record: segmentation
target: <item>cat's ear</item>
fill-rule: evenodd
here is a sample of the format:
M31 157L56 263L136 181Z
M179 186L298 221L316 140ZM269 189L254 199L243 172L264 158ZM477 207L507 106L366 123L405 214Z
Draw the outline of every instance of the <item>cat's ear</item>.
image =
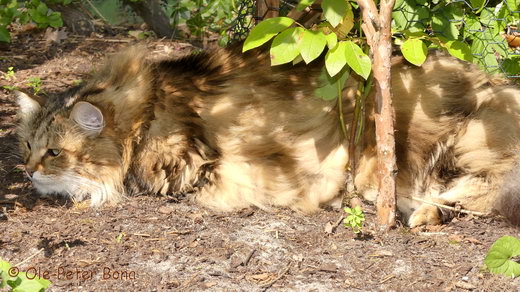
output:
M26 116L34 113L40 110L44 103L44 100L40 97L31 94L15 90L17 91L14 91L15 94L17 99L17 103L19 107L19 112L22 116Z
M90 135L96 135L100 133L103 129L105 125L103 115L101 111L95 106L87 102L81 101L75 104L70 114L69 118L76 122L80 127Z

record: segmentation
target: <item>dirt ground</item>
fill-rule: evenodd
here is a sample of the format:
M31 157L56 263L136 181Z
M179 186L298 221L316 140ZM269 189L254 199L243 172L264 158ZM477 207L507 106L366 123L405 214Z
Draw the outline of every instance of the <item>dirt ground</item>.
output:
M94 209L57 199L53 200L40 198L32 190L20 167L21 161L16 155L14 96L6 89L0 93L0 256L20 269L50 278L53 284L48 291L201 291L467 291L520 291L520 280L490 274L483 269L483 259L492 242L504 235L520 236L519 230L511 227L499 218L458 217L445 226L412 230L402 226L384 234L377 231L373 206L365 204L367 218L363 236L358 237L336 222L344 214L339 210L325 210L309 217L286 210L268 212L252 209L226 214L212 212L185 201L177 202L167 197L147 196L132 197L116 207ZM42 90L48 94L73 86L86 77L103 56L129 44L133 40L117 35L99 35L88 38L69 36L58 44L49 44L42 33L27 33L16 37L11 45L0 48L0 71L7 72L9 67L14 67L16 80L2 80L4 85L13 85L30 90L26 84L31 76L42 79ZM190 47L182 43L157 40L149 42L150 50L177 55L185 54Z

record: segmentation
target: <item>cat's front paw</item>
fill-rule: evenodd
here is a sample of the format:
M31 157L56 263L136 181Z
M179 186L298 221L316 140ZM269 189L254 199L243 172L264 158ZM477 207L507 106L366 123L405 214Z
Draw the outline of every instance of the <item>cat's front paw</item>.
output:
M436 206L429 205L427 204L423 204L417 209L413 212L408 221L408 225L413 228L418 226L425 225L438 225L442 224L442 219L440 211Z

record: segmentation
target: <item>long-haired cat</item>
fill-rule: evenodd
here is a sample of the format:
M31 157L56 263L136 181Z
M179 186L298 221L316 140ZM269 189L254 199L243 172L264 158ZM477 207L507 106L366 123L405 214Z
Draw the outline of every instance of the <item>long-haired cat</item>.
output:
M322 64L270 66L268 54L260 50L242 54L236 49L219 49L182 58L150 62L145 60L146 50L135 46L113 57L86 85L60 96L44 98L18 93L20 123L18 134L27 172L36 190L43 194L54 193L69 194L75 201L90 197L92 206L118 201L126 194L147 193L170 194L187 194L207 207L219 210L231 210L252 206L263 208L282 206L305 212L315 211L338 197L346 179L346 166L349 160L348 142L340 131L337 100L325 100L315 97L314 90L321 85L318 78ZM440 223L441 214L437 208L421 201L456 204L472 210L488 212L493 209L504 175L512 169L517 156L520 133L520 90L504 84L501 79L493 79L475 67L449 57L434 55L420 68L398 60L392 70L398 165L398 205L411 226ZM377 189L375 139L372 134L373 123L369 116L355 181L357 188L369 198ZM353 98L357 89L358 79L352 75L343 93L343 112L347 121L352 119Z

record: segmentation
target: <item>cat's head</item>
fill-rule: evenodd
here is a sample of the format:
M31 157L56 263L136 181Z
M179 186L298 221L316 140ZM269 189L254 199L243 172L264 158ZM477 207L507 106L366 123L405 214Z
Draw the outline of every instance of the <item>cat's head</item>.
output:
M21 155L24 160L26 173L32 182L35 189L42 194L61 194L70 196L73 200L81 200L90 195L92 205L98 205L107 201L116 201L121 196L121 161L122 151L117 139L107 124L107 117L109 113L104 112L101 108L87 101L78 101L79 96L78 92L68 92L65 97L45 98L34 96L21 92L17 92L19 124L18 130L19 144Z

